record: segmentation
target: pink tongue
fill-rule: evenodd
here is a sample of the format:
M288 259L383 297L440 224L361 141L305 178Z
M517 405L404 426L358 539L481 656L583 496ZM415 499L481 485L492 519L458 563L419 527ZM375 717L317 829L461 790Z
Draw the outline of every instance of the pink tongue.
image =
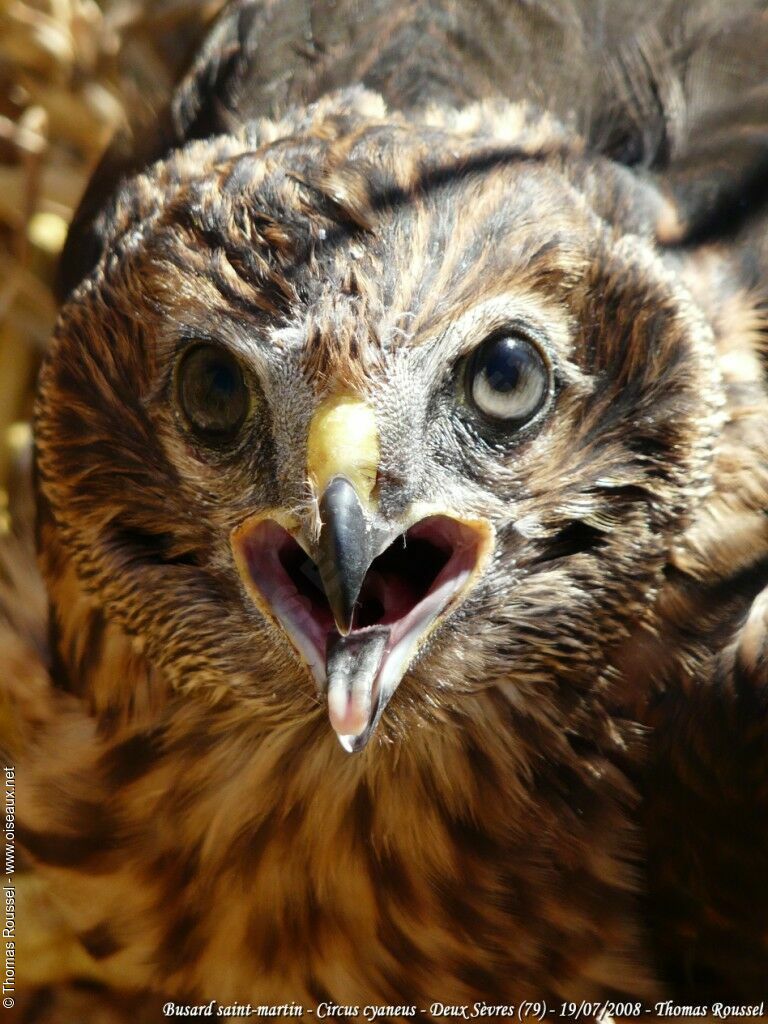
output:
M374 626L354 632L345 637L339 636L329 640L326 661L327 691L329 715L332 727L344 745L346 740L354 739L364 732L374 718L378 697L376 679L391 631L387 627Z
M370 691L353 689L351 693L347 686L331 685L328 691L328 702L329 716L332 727L339 736L356 736L363 732L371 717L372 695Z

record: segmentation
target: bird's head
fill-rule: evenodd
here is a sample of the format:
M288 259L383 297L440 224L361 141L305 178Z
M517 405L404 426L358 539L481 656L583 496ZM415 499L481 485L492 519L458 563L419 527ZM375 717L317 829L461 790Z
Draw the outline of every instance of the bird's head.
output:
M413 120L387 114L377 97L359 90L328 99L279 123L258 123L235 135L190 144L126 184L101 219L103 253L96 269L68 299L44 370L37 409L39 490L62 551L85 588L192 700L198 691L223 688L269 714L314 714L319 695L346 750L363 748L375 728L385 737L441 716L489 685L504 688L511 702L533 714L565 713L598 684L610 650L644 611L672 546L706 487L706 469L718 413L709 328L676 275L655 252L654 232L667 207L655 190L604 160L588 158L560 127L522 107L500 104Z

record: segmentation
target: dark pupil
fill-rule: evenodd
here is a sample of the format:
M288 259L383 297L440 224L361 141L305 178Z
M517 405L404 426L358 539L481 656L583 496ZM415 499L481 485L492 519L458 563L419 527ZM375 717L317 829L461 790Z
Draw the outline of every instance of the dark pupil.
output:
M526 368L526 355L516 340L509 338L499 340L486 354L484 370L489 386L495 391L503 393L511 392L517 389L521 382L521 378Z
M205 403L209 406L212 412L218 417L225 415L230 401L236 390L236 378L231 368L223 364L212 363L208 369L207 389L204 398Z
M223 434L233 432L240 424L246 411L247 393L240 369L229 356L214 349L202 348L193 351L186 359L182 369L181 398L185 413L196 428L204 433Z

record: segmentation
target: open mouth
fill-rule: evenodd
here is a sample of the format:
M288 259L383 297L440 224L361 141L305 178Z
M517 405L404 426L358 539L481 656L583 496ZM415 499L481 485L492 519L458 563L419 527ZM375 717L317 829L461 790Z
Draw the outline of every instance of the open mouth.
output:
M349 632L344 636L337 628L318 567L289 532L272 518L247 522L233 534L233 548L242 575L255 603L268 618L278 622L310 669L320 689L327 690L330 721L347 751L360 750L369 738L387 702L422 643L442 618L461 601L490 553L490 528L482 521L465 521L438 513L416 522L373 559L365 574L354 609Z

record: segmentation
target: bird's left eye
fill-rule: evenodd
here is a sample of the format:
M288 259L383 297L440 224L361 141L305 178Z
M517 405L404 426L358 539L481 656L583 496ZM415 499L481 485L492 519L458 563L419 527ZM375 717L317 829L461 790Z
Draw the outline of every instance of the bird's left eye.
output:
M185 417L194 431L207 441L216 442L231 440L242 424L248 411L249 393L241 368L235 358L219 346L210 344L198 344L189 349L182 357L177 373L177 388L178 400Z
M544 404L550 392L551 376L549 367L538 347L521 334L509 331L493 334L480 345L469 361L467 376L467 392L469 401L486 417L520 426L532 419Z

